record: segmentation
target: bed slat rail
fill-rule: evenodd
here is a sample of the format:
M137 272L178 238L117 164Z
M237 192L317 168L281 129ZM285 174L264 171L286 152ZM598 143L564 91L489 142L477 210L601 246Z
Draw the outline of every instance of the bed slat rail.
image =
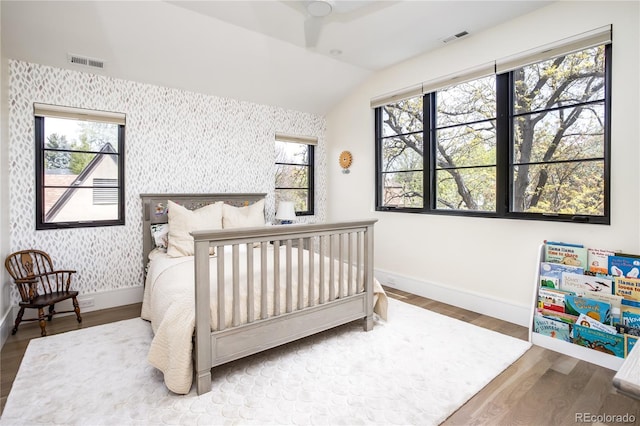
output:
M234 330L293 315L303 315L308 309L310 318L316 318L315 307L327 304L358 297L366 308L362 311L366 330L371 329L373 322L373 300L372 235L374 220L326 224L286 225L228 230L196 231L192 233L195 244L195 271L196 329L195 333L196 377L199 394L210 390L211 379L210 370L213 365L217 365L214 341L216 333L228 333ZM214 299L217 306L217 318L212 322L210 303L210 246L215 248L217 273L214 280L216 289ZM273 276L268 277L269 266L267 252L273 250ZM230 283L225 278L225 268L231 268ZM323 328L337 325L329 322ZM277 343L295 340L291 338ZM254 284L259 279L259 286Z

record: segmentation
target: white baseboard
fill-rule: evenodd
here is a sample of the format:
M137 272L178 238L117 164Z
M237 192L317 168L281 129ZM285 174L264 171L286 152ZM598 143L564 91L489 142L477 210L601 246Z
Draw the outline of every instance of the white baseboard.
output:
M482 314L523 326L528 328L531 314L531 305L519 305L508 301L497 299L486 294L467 291L439 284L419 280L388 271L375 269L374 275L383 285L448 304Z
M143 298L144 286L133 287L88 294L80 294L77 299L81 305L81 314L89 312L121 306L142 302ZM19 309L17 305L9 309L1 321L0 326L0 338L3 346L12 329L16 316ZM61 303L56 305L56 310L63 311L72 309L72 304L70 300L66 300ZM34 309L26 309L23 319L33 318L37 317L37 311ZM82 306L83 302L89 299L93 299L93 306ZM58 316L75 315L74 313L65 313Z
M0 347L1 349L5 342L8 337L13 326L13 320L11 314L13 313L13 309L8 308L4 315L0 320Z

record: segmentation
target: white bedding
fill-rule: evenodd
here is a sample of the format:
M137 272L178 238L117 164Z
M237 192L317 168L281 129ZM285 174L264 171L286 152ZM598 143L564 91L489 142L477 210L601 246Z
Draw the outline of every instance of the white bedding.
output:
M192 336L195 328L194 271L193 256L173 258L161 253L154 253L148 268L141 317L151 322L154 335L148 355L149 362L163 372L166 386L175 393L185 394L190 391L193 378L192 349ZM232 312L231 247L225 247L225 302L226 326L230 328L232 321ZM261 295L260 276L260 248L255 248L253 254L255 318L260 318ZM240 272L241 322L246 322L247 315L246 288L246 250L241 249ZM217 260L216 256L211 256L211 305L212 330L217 329L216 299L217 292L215 283ZM379 283L374 278L374 312L386 319L387 301L384 291ZM285 312L286 287L284 281L286 274L285 247L280 247L280 314ZM267 250L270 282L268 296L269 315L273 315L274 306L272 284L273 270L273 246L269 245ZM304 252L304 305L308 306L308 275L306 271L308 260L308 252ZM293 305L297 307L297 268L295 259L292 266L293 296ZM318 264L320 256L315 254L315 303L318 304ZM328 261L325 257L325 295L329 295L329 272ZM292 258L296 259L298 255L297 248L292 248ZM334 283L338 280L338 268L336 265ZM345 268L344 276L346 289L347 272Z

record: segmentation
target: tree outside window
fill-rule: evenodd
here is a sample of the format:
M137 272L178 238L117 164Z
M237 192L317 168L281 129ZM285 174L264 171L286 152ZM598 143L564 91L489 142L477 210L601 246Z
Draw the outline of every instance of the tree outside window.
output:
M590 221L596 223L608 223L608 100L607 83L611 45L601 45L520 68L510 72L477 79L413 98L380 107L376 111L376 131L378 155L377 177L378 181L377 209L386 210L482 215L510 217Z
M67 227L99 226L124 224L123 186L124 168L124 126L118 123L86 120L70 117L50 116L39 114L35 117L36 129L36 154L38 165L36 175L37 194L36 229L45 229Z
M294 202L295 210L297 215L309 215L313 214L313 199L314 189L313 185L314 159L314 146L306 144L300 143L276 141L275 146L276 165L275 172L275 192L276 204L284 200Z

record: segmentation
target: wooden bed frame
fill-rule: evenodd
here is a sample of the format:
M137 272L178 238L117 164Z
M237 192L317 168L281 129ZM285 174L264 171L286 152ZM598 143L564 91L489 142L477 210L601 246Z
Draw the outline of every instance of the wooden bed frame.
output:
M281 225L247 228L192 232L195 246L195 302L194 371L198 395L211 391L211 369L216 366L362 318L364 330L369 331L373 326L373 227L376 219L336 223ZM192 210L214 202L220 201L237 206L246 206L264 198L265 194L141 194L143 209L143 258L145 265L152 247L150 224L167 222L166 207L168 199ZM233 322L231 327L225 327L225 285L217 285L218 314L218 328L212 331L210 313L210 277L219 283L224 283L225 246L231 246L233 295L232 314ZM338 289L334 292L334 285L329 285L328 295L323 286L319 287L319 303L305 306L300 292L298 301L292 299L292 264L303 265L304 256L308 256L308 269L298 268L298 282L304 282L304 274L308 274L308 282L312 282L314 277L319 277L320 282L338 276ZM240 286L246 286L248 294L253 294L253 286L262 286L262 294L266 294L267 278L272 278L276 289L281 285L286 286L286 313L278 315L281 309L279 298L274 300L274 315L268 316L266 296L257 301L249 296L247 302L248 322L241 324L239 318L240 307L239 296ZM256 247L260 257L260 282L253 283L253 249L247 251L247 282L239 282L239 249L241 245ZM267 247L271 244L277 249L284 246L285 255L281 257L278 250L274 250L274 277L266 277ZM211 277L209 247L215 247L217 260L217 273ZM322 260L317 268L312 267L314 255L328 260L328 268ZM261 318L254 318L253 309L256 303L261 303ZM286 274L280 278L280 262L284 262ZM292 247L305 247L305 251L297 249L297 256L292 256ZM313 300L313 287L309 284L309 299Z

